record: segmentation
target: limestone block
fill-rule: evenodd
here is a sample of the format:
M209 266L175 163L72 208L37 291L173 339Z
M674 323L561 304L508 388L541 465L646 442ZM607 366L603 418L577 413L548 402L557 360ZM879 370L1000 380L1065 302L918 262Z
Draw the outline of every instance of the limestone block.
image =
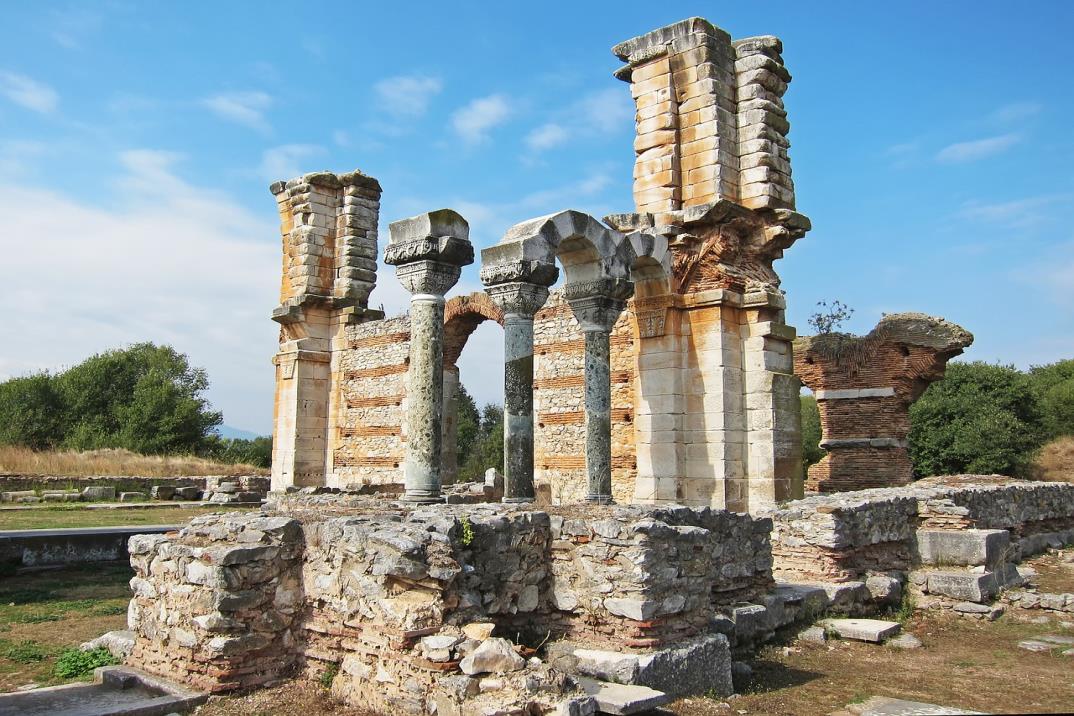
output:
M901 626L898 622L870 619L829 619L822 622L823 625L841 638L875 643L879 643L900 632Z
M991 568L1007 560L1010 553L1010 533L1006 530L984 530L964 529L955 531L951 530L925 530L917 530L917 549L922 564L940 566L985 566Z

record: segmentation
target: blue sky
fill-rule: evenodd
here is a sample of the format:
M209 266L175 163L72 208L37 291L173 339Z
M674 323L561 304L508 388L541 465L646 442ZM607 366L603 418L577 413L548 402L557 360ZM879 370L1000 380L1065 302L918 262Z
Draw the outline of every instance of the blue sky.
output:
M269 432L276 326L267 318L277 299L280 238L269 182L309 171L362 169L383 184L382 223L446 205L468 217L476 246L491 245L512 223L569 206L598 215L631 209L632 111L628 87L610 76L620 63L608 51L614 43L691 15L701 15L738 37L772 33L782 38L793 81L786 97L799 210L813 218L814 230L777 263L789 301L788 320L803 331L817 301L839 299L857 309L848 328L867 332L884 312L919 310L956 321L977 335L965 358L1029 365L1074 356L1074 232L1065 218L1074 208L1074 143L1070 132L1073 98L1066 33L1074 26L1074 2L976 2L924 3L511 3L5 3L0 49L0 276L8 318L0 348L0 377L69 365L94 352L140 340L172 343L211 373L211 398L230 425ZM481 402L501 396L499 329L483 326L462 357L463 381ZM394 313L406 307L406 294L388 269L370 300ZM470 268L456 291L477 290L476 267Z

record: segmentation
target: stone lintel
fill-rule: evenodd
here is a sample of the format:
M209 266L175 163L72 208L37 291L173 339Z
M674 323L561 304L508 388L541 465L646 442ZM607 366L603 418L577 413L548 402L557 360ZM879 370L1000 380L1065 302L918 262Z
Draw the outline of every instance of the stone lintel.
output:
M777 291L767 289L747 291L743 297L743 308L762 308L769 307L779 309L786 309L786 300L784 296Z
M865 398L886 397L891 397L896 395L895 387L879 387L877 388L847 389L831 390L818 390L814 391L814 396L818 401L823 400L833 400Z
M709 289L711 290L700 291L682 296L682 304L684 308L695 308L719 305L724 305L739 308L743 306L743 294L730 289Z
M273 365L278 365L287 360L302 361L320 363L331 363L331 352L327 351L317 351L298 348L291 350L281 349L272 359Z

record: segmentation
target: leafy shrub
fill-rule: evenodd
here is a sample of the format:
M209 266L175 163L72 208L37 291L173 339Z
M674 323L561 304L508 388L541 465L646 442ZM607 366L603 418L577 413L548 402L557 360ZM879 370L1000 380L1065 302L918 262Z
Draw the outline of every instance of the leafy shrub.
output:
M82 651L76 648L68 648L63 651L57 660L54 670L56 676L69 679L81 677L90 673L97 667L113 665L118 663L114 656L105 648L99 648L88 651Z

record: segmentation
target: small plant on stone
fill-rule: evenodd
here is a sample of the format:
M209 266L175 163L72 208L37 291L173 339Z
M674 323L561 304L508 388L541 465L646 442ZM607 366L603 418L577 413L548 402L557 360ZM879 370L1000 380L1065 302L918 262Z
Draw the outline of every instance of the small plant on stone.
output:
M63 678L78 678L92 673L94 669L103 666L115 665L119 662L106 648L99 648L88 651L82 651L76 648L67 648L60 654L54 669L56 676Z
M899 607L894 615L895 620L901 624L905 625L913 616L916 606L914 596L910 593L908 589L904 589L901 601Z
M475 535L471 524L467 516L461 516L461 522L462 532L460 541L463 546L468 547L473 543Z
M321 674L319 680L322 687L326 689L330 688L339 671L339 665L336 663L330 663Z
M854 310L838 300L834 300L830 305L825 301L818 301L817 306L821 309L809 317L808 322L818 334L823 335L833 333L852 317Z

